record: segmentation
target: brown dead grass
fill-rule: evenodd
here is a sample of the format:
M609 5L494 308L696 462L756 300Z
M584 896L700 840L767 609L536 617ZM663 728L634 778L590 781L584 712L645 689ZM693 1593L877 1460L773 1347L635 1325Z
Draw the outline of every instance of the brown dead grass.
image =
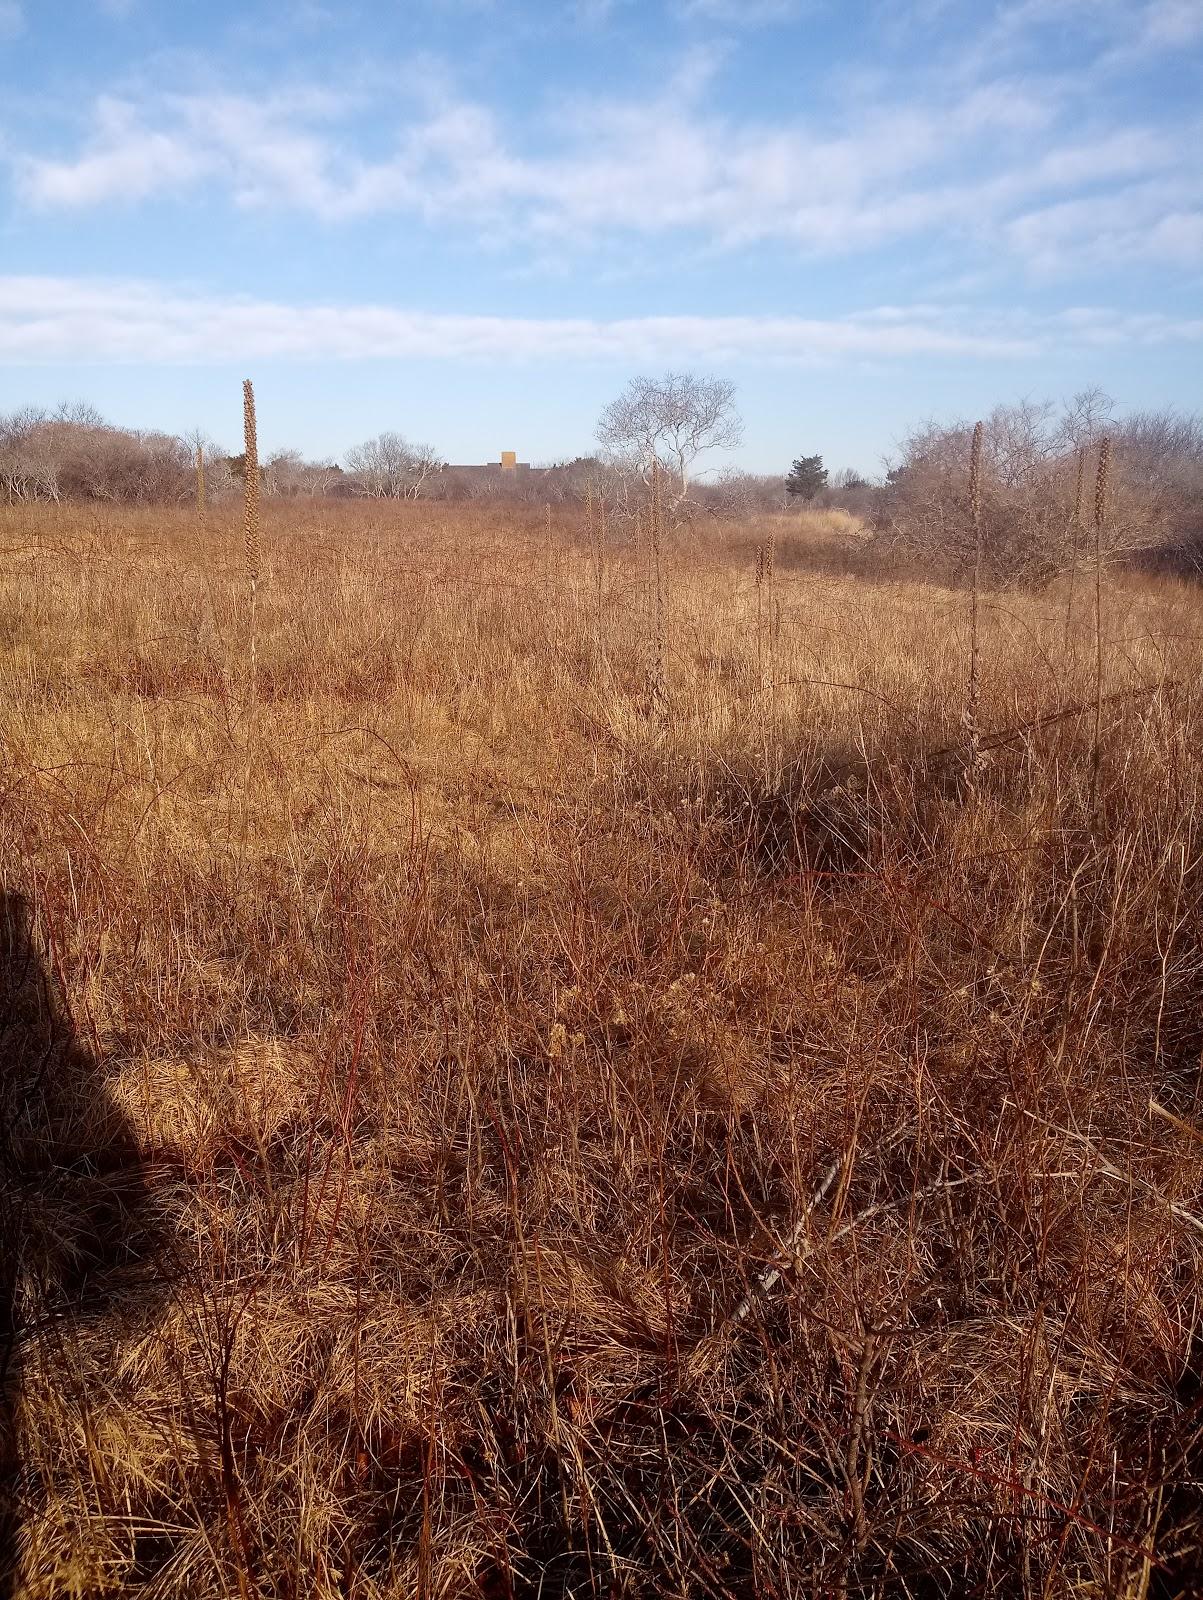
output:
M778 552L772 676L757 653L751 529L701 533L667 562L668 712L648 706L649 588L640 550L619 540L606 551L601 587L583 530L489 512L288 508L266 512L253 697L239 529L211 514L0 514L0 882L32 899L106 1118L123 1118L143 1157L154 1249L102 1251L71 1293L39 1253L64 1201L50 1183L23 1256L15 1407L23 1594L209 1596L1188 1594L1199 1566L1198 1253L1203 1234L1200 597L1170 580L1108 579L1100 811L1090 809L1094 642L1054 593L982 603L982 774L967 797L956 764L967 659L965 596L914 582L877 583Z

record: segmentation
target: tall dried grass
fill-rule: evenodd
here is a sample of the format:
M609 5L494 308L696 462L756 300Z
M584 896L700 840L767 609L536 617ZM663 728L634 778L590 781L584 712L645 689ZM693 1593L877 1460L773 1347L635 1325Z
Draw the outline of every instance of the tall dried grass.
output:
M663 543L671 721L648 720L644 551L612 542L601 587L595 532L563 528L549 569L542 515L357 506L265 508L274 580L260 595L256 749L237 681L246 577L232 520L177 514L0 513L0 672L5 736L0 881L34 901L78 1038L141 1149L161 1240L153 1261L107 1262L102 1297L70 1297L49 1265L32 1275L14 1369L23 1594L229 1596L1190 1594L1199 1555L1199 1250L1203 1226L1200 599L1192 587L1100 571L1095 605L1110 668L1104 696L1058 590L982 604L981 773L971 796L958 785L965 667L963 595L915 582L877 583L776 561L775 696L764 706L746 531ZM40 1201L48 1238L72 1236L53 1185Z
M256 407L253 386L250 380L243 380L244 410L244 509L243 514L244 560L249 600L249 656L252 697L257 686L257 633L258 591L261 562L260 466L258 453Z
M1103 532L1106 524L1110 468L1110 440L1105 437L1100 441L1096 476L1093 523L1094 529L1094 577L1095 597L1094 620L1095 666L1094 729L1091 758L1092 814L1097 810L1102 731L1101 726L1104 667L1104 643L1102 613L1103 553Z
M969 476L969 500L973 553L971 585L970 634L970 658L965 720L967 743L967 774L970 784L975 783L979 773L981 758L981 665L980 614L982 579L982 524L981 471L984 424L978 420L972 433Z

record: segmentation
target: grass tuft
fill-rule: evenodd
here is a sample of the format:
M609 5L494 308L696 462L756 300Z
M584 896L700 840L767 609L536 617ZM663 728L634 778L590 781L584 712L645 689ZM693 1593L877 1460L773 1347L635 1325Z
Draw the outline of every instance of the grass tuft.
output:
M909 577L873 578L839 553L829 520L658 533L672 603L656 609L673 715L649 719L647 549L557 516L550 562L543 509L265 503L242 552L236 512L0 509L8 560L0 570L1 882L13 897L0 983L3 1237L23 1241L4 1293L3 1546L25 1595L339 1596L1188 1595L1199 1568L1203 977L1203 631L1195 586L1096 565L1094 615L1069 615L1066 588L999 593L981 613L977 782L964 804L965 594ZM255 755L236 695L247 583L259 581L259 538L272 549L272 583L258 589ZM772 695L766 697L752 562L773 537ZM90 1207L120 1174L116 1203Z

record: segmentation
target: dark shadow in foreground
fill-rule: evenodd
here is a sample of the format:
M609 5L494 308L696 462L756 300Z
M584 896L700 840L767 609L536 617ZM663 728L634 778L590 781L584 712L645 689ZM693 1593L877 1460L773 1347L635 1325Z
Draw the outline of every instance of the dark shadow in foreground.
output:
M44 1494L38 1471L21 1457L17 1401L23 1371L31 1371L40 1351L67 1347L70 1327L110 1309L121 1291L128 1291L157 1253L150 1229L144 1170L132 1128L108 1091L102 1066L80 1042L56 981L46 962L31 908L23 896L0 889L0 1600L10 1600L16 1591L24 1525L34 1523Z

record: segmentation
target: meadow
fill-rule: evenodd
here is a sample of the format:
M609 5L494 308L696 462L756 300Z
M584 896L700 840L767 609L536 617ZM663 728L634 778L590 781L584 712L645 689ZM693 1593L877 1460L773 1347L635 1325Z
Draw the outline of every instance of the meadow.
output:
M965 765L968 593L865 563L856 523L835 513L718 522L664 534L658 583L643 540L578 508L266 503L253 612L238 510L0 509L0 886L32 907L24 969L11 909L4 1046L11 1089L4 1226L16 1309L7 1459L13 1594L49 1597L1063 1595L1191 1595L1203 1562L1200 1376L1203 597L1191 582L1120 569L981 597L979 762Z

